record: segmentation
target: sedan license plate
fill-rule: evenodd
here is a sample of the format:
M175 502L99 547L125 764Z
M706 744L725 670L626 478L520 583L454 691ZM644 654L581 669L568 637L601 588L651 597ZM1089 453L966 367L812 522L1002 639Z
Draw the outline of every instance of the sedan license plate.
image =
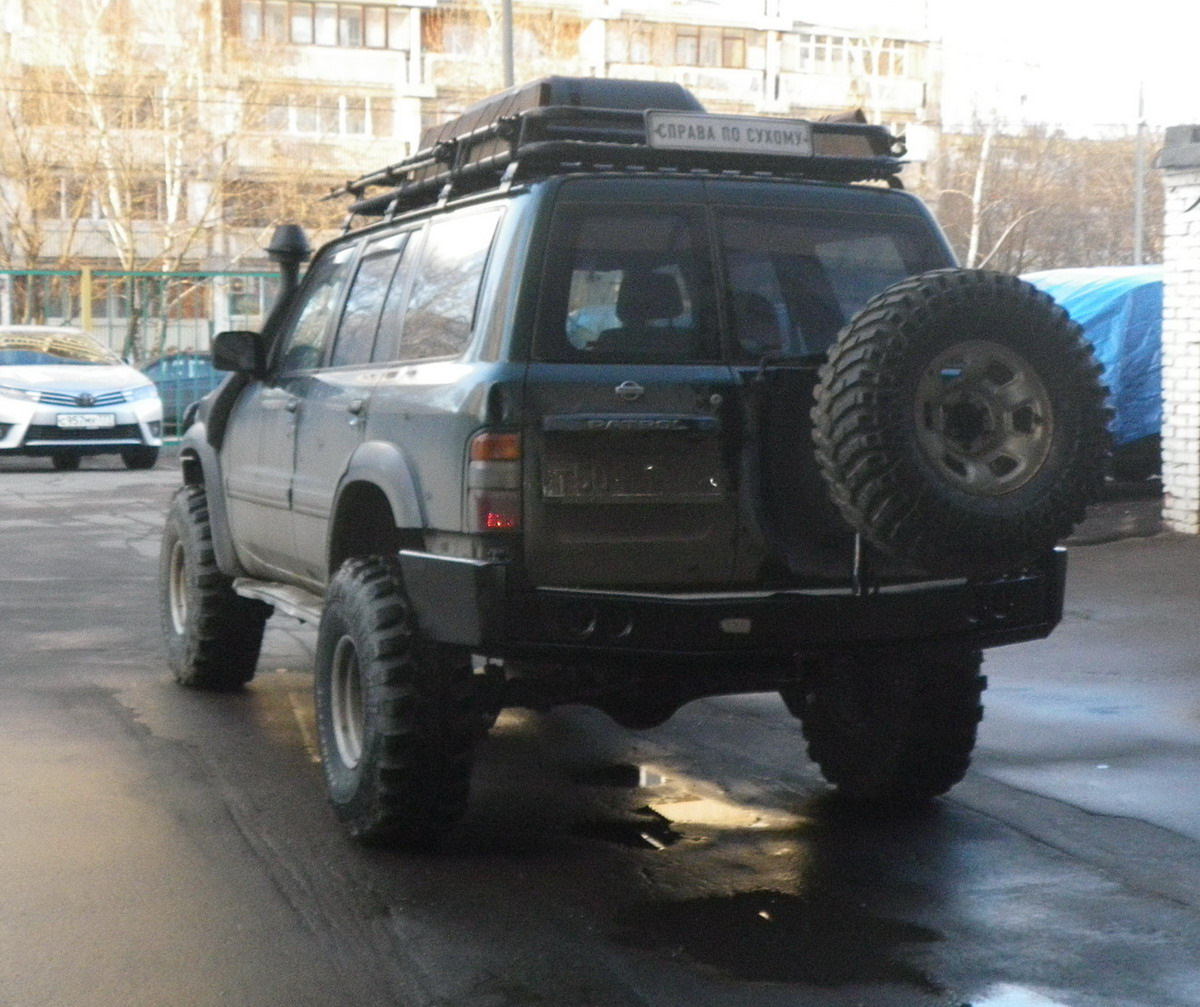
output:
M65 429L100 429L111 428L115 426L115 414L107 413L80 413L76 414L59 414L57 418L57 427Z

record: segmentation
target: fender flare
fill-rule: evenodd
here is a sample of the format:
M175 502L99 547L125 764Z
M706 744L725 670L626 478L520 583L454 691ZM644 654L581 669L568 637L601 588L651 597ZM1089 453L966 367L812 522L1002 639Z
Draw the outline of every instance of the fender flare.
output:
M350 486L363 483L370 484L379 490L387 500L395 527L399 529L423 529L426 525L425 512L412 467L407 455L398 444L381 441L370 441L359 446L352 455L334 493L330 514L327 559L332 556L333 538L345 493Z
M202 486L206 494L214 553L218 568L224 574L231 577L247 576L237 557L230 532L219 452L210 442L205 421L198 420L186 430L181 441L180 456L184 484Z

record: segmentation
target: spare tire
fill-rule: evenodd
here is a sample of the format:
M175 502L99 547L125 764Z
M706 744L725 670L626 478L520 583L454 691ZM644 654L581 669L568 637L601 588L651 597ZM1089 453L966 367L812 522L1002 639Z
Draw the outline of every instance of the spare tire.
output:
M839 335L820 374L812 415L817 459L834 503L851 528L890 556L937 574L989 576L1025 564L1068 535L1102 485L1108 446L1106 392L1099 379L1100 369L1078 325L1047 295L1015 277L987 271L950 269L927 272L896 284L871 300Z

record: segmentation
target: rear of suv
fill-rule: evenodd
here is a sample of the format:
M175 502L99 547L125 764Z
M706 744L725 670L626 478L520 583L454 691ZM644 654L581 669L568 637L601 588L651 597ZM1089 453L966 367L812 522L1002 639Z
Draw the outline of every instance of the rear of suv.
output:
M590 703L629 727L651 727L700 696L777 690L800 720L810 755L846 799L885 807L924 801L949 789L966 771L981 710L981 649L1046 636L1060 620L1066 561L1059 548L1103 476L1106 413L1097 368L1077 328L1051 300L1015 278L960 269L926 209L899 187L897 142L878 126L708 115L677 85L550 77L492 98L426 135L419 154L350 183L351 221L294 283L308 246L292 229L279 231L270 251L284 264L284 293L262 332L218 335L213 361L233 374L201 404L181 446L184 483L167 519L162 556L163 620L171 666L181 684L214 690L240 687L253 677L266 619L275 608L318 624L314 696L329 800L351 833L364 841L433 842L464 812L475 745L503 707Z

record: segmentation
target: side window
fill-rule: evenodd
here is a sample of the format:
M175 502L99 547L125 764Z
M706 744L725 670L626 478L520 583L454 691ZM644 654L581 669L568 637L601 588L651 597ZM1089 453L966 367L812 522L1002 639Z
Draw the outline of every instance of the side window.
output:
M339 366L368 363L371 359L380 317L391 283L409 236L409 231L383 237L370 243L365 249L348 292L330 362L331 366Z
M355 249L352 244L340 248L334 253L319 259L312 266L299 295L301 299L293 308L288 325L282 335L282 351L279 358L279 369L282 373L316 368L320 365L326 337L331 329L331 322L345 284Z
M622 361L666 362L708 360L719 355L711 307L713 283L702 222L695 208L631 206L565 207L556 215L545 274L538 338L538 355L550 360L595 359Z
M465 350L471 335L482 276L499 218L499 211L450 216L436 220L431 226L408 297L397 358L404 360L457 356Z

